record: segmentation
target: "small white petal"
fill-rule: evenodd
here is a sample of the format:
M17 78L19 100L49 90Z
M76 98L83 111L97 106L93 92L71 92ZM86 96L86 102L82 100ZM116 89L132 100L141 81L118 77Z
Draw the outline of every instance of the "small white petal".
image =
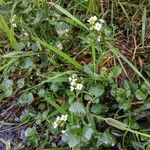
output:
M88 19L89 24L93 25L93 23L94 25L97 20L97 17L96 16L92 16L92 17Z
M68 114L64 115L64 121L67 121L68 115L66 115Z
M16 28L18 26L14 23L12 23L12 27Z
M74 74L73 73L72 78L76 78L77 76L78 75Z
M61 120L66 121L67 121L67 119L68 115L62 115L61 118Z
M98 23L96 23L94 27L96 31L100 31L101 27L102 29L102 24Z
M72 77L69 77L69 81L72 81Z
M62 130L61 132L62 134L66 133L66 130Z
M55 128L59 127L58 126L58 125L55 121L53 124L54 129Z
M78 83L76 87L76 89L81 90L83 87L83 85Z
M73 91L74 91L74 87L72 86L70 86L70 90Z
M102 19L100 19L98 20L102 23L104 23L106 22Z
M70 83L71 86L73 86L77 83L76 82L72 80Z
M60 116L57 116L56 121L59 121L60 120Z

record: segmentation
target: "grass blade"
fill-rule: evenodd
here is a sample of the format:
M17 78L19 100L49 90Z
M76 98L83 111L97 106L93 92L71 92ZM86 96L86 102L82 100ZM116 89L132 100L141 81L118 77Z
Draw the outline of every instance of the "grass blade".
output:
M144 47L145 36L145 32L146 22L146 15L147 9L145 7L143 11L142 22L142 38L141 36L142 43L142 47Z
M108 45L111 50L116 57L118 58L118 56L124 60L134 71L137 75L138 75L144 80L148 87L149 86L150 88L150 84L138 70L125 56L119 52L119 50L115 48L109 43L107 42Z
M10 41L10 43L15 50L20 50L19 45L16 40L14 35L14 31L13 28L9 28L9 27L6 22L2 16L1 14L0 16L0 27L3 31L4 32L5 32L7 36Z
M96 73L96 54L94 45L93 44L91 45L92 51L92 57L93 61L94 73Z
M38 38L35 39L43 46L49 49L48 50L48 51L52 51L51 50L57 54L62 57L70 63L72 64L80 70L83 70L83 66L80 64L75 60L68 55L63 52L57 48L40 39Z
M54 7L62 13L64 14L70 18L79 25L86 29L87 30L89 29L79 20L67 11L63 8L60 6L54 3L51 3Z
M0 5L5 4L4 0L0 0Z
M128 15L123 5L119 2L118 2L124 13L130 24L130 20Z
M47 102L55 108L56 108L56 110L62 114L67 114L67 112L60 106L54 101L47 97L47 96L43 97L45 98Z

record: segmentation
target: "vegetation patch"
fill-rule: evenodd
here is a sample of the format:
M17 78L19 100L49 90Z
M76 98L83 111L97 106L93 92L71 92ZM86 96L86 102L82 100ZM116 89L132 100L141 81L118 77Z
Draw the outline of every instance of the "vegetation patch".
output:
M150 27L149 14L150 2L139 0L126 1L114 0L59 0L55 1L41 0L0 0L0 87L0 150L27 150L31 149L42 150L65 150L69 149L76 150L84 149L97 150L109 149L128 150L150 150L150 95L150 35L148 31Z

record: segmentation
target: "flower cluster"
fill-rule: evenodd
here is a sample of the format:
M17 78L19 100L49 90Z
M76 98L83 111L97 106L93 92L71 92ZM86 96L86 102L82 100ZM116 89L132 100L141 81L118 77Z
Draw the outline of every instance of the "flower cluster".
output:
M100 31L102 27L102 24L105 23L103 19L99 19L98 21L98 18L96 16L92 16L88 21L90 25L91 25L90 30L93 30Z
M83 86L83 84L79 83L78 84L77 77L74 73L72 76L73 77L69 77L70 85L70 89L71 91L78 90L82 90Z
M16 20L16 15L12 15L14 16L10 19L10 22L12 26L12 27L16 28L17 26L15 22Z
M53 124L53 127L56 128L59 126L61 126L67 121L68 115L63 115L60 117L61 116L57 116L57 117Z

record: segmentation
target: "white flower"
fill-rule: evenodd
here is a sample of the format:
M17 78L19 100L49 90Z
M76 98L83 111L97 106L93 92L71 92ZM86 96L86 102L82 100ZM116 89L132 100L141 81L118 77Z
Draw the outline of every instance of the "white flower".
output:
M74 91L75 88L72 86L70 86L70 90L73 91Z
M56 121L59 121L60 120L60 116L57 116Z
M81 84L77 83L76 89L81 90L82 90L83 86L83 84Z
M62 117L58 116L57 117L53 124L53 127L56 128L59 126L63 125L64 122L67 121L68 115L67 114L65 115L60 116Z
M69 77L69 81L73 80L72 79L72 77Z
M77 79L78 81L77 76L76 74L73 74L72 77L69 77L70 85L70 90L72 91L76 90L74 89L81 90L83 87L83 85L79 83L78 83Z
M54 128L57 128L58 126L57 122L54 122L53 125Z
M76 86L76 83L77 79L72 79L72 81L70 83L71 86Z
M96 22L98 18L95 16L93 16L89 19L88 20L89 24L93 25L94 23L95 25L95 21Z
M18 26L14 23L12 23L12 27L16 28Z
M10 20L10 22L13 28L14 26L14 28L17 27L16 22L15 24L16 16L17 15L13 15L13 16Z
M96 31L100 31L100 30L102 26L103 25L97 22L94 27L94 28Z
M66 114L67 115L62 115L60 119L60 120L67 121L68 115Z

